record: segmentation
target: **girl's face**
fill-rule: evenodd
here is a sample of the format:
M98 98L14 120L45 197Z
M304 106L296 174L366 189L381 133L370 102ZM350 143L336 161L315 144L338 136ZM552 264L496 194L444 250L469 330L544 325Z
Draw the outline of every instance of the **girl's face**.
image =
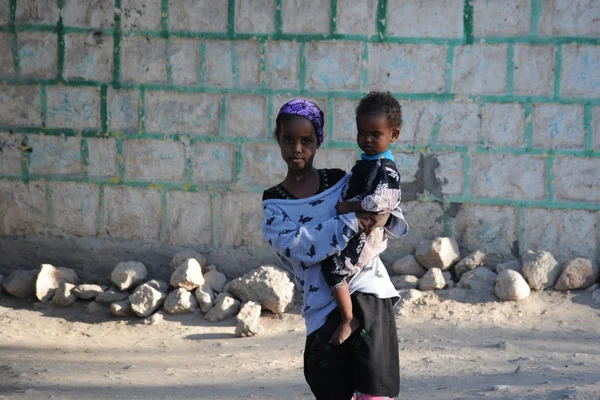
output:
M356 119L357 125L357 142L360 148L369 156L375 155L383 152L387 150L391 143L395 142L399 137L400 129L390 127L389 121L384 113L370 113L368 114L359 114Z
M312 168L316 151L319 147L316 133L312 124L309 120L303 117L298 116L292 118L281 125L278 138L278 142L281 152L282 157L288 166L288 170L300 171Z

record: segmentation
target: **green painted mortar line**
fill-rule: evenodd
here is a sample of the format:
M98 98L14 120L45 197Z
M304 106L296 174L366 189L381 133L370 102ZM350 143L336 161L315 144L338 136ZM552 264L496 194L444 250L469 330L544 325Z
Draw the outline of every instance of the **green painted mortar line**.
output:
M260 40L260 53L259 70L260 86L262 89L267 88L268 84L267 69L267 44L265 40Z
M146 110L145 103L145 90L146 89L142 88L139 90L138 107L138 134L141 135L145 133Z
M275 18L274 22L275 28L275 34L279 36L282 32L282 0L275 0Z
M445 237L452 237L453 233L453 231L452 220L450 216L448 207L444 204L443 213L443 233Z
M526 222L525 211L524 207L518 207L518 236L519 252L522 253L527 250L526 231Z
M187 192L194 182L193 177L193 163L191 145L186 148L186 156L184 170L184 188Z
M273 100L273 95L268 95L267 98L267 122L268 136L270 136L274 133L275 125L275 115L274 117L275 112L273 108L274 107Z
M101 116L101 129L103 134L108 132L108 85L101 85L101 108L100 112Z
M520 36L498 36L496 37L486 37L484 41L488 44L500 44L505 43L526 44L549 45L579 44L582 45L600 45L600 38L581 37L573 36L562 36L542 37Z
M442 116L442 112L443 111L439 110L436 116L436 120L431 132L430 131L429 143L435 144L438 140L439 134L441 127Z
M328 112L326 116L326 126L327 132L326 141L328 145L331 145L333 140L335 140L336 132L335 128L334 113L334 104L333 97L329 96L326 102L326 108Z
M25 152L21 152L21 178L24 183L29 183L30 179L29 169L30 157L30 153L26 151ZM28 143L28 139L27 136L22 136L22 140Z
M387 27L386 23L387 15L387 0L378 0L377 7L377 12L376 16L377 22L377 35L376 39L381 42L387 35Z
M464 31L463 38L465 44L469 45L473 44L474 40L473 30L474 28L474 12L473 7L470 0L464 0L463 17L463 27Z
M72 27L65 27L64 26L63 31L65 35L70 34L89 34L92 29L88 28ZM94 32L99 32L104 36L114 36L114 29L112 28L96 28L98 29L93 29Z
M553 170L554 160L554 154L548 154L546 161L546 168L547 190L547 201L554 201L554 174Z
M446 66L445 75L446 73L445 89L445 93L452 93L453 68L454 70L454 58L455 50L456 46L452 45L447 46Z
M300 90L303 91L305 90L306 76L306 68L307 68L306 64L305 43L300 43L299 46L299 82Z
M83 138L80 140L80 144L81 160L83 173L82 174L83 180L87 182L88 178L89 158L89 150L87 138Z
M166 69L167 80L168 84L172 85L174 84L173 77L173 67L171 63L170 52L171 54L171 47L172 43L170 39L168 37L165 42L164 49L164 57L165 61Z
M163 35L163 37L168 37L169 33L168 19L169 17L169 1L167 0L162 0L161 3L161 32Z
M231 70L233 81L233 87L240 87L240 82L239 59L239 55L236 43L232 42L230 44Z
M586 104L584 108L584 117L585 139L585 149L589 151L594 151L593 137L594 131L593 133L592 120L592 108L590 104Z
M45 197L47 214L49 231L53 229L54 219L54 210L52 196L52 192L50 184L51 183L47 180L44 181L45 189Z
M530 36L535 37L537 34L539 22L542 10L542 0L531 0L531 8L530 31Z
M96 220L97 232L99 235L104 234L106 229L105 226L105 210L106 206L105 204L104 187L103 183L98 185L99 195L99 204L97 216Z
M203 86L206 84L206 76L207 72L206 59L207 50L206 52L207 43L200 43L199 47L200 57L200 69L199 73L200 77L200 85Z
M121 183L125 176L125 169L124 148L123 141L120 137L116 141L117 158L116 163L117 161L117 176L111 182L117 185Z
M471 157L469 152L465 152L463 155L463 196L470 197L471 195L471 184L470 175L471 161Z
M337 25L338 7L337 0L330 0L330 36L333 36L332 37L337 34Z
M554 98L560 98L560 87L562 71L562 45L556 46L555 61L555 69L554 92Z
M363 51L361 57L361 85L360 87L362 91L366 91L369 86L369 73L368 69L369 55L369 49L367 43L363 43Z
M509 43L507 46L507 68L506 72L507 80L507 95L514 95L514 45Z
M225 137L227 132L227 128L226 123L227 119L226 118L228 102L228 94L224 93L221 98L220 104L219 123L219 136L221 137Z
M168 190L165 188L161 188L161 224L159 237L162 242L167 241L169 232L168 231L169 227L168 216Z
M235 32L235 0L228 0L228 36L231 38L235 37L236 33Z
M64 6L64 0L58 0L58 6L60 11L57 26L58 47L57 48L57 79L63 80L64 61L65 55L64 24L62 14L62 10Z
M120 16L121 8L121 0L115 0L114 26L113 39L113 84L115 88L118 88L120 83L121 67L121 14Z
M533 145L533 105L530 103L526 103L524 111L525 113L525 145L527 149L532 149Z
M40 101L41 113L40 117L41 121L41 129L46 129L47 127L47 119L48 115L47 108L47 102L48 98L47 93L47 86L45 85L40 85Z

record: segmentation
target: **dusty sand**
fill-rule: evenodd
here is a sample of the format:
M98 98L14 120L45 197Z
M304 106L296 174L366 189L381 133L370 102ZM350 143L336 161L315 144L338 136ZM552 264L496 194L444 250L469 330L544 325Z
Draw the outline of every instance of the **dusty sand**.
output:
M161 324L150 326L141 325L134 319L117 319L106 314L88 315L83 311L84 301L70 308L34 307L33 303L3 295L0 299L0 399L185 399L312 399L302 374L303 320L294 311L280 318L269 315L264 316L265 333L259 337L242 339L233 337L234 319L218 324L209 323L200 315L169 317ZM600 399L600 310L592 303L589 291L566 294L554 292L536 293L522 303L479 302L481 298L470 299L459 291L440 291L441 297L429 293L416 304L407 307L397 319L401 360L401 399Z

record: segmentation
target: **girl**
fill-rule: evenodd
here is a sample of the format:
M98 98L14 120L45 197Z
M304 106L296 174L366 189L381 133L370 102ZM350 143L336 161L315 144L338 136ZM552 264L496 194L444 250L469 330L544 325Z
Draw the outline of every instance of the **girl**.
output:
M340 252L356 234L385 226L387 234L396 237L406 234L408 228L401 211L397 208L390 214L349 213L337 215L336 206L343 188L349 177L344 171L336 169L317 170L313 166L314 157L323 140L323 112L314 104L306 100L294 100L287 103L280 109L276 121L275 135L288 168L287 175L283 182L264 192L262 230L267 241L276 250L283 265L294 273L297 285L304 297L302 314L306 322L307 336L304 357L304 375L317 400L349 400L355 394L359 400L393 398L399 391L399 361L396 328L392 307L399 298L378 255L367 263L359 274L354 275L348 284L354 311L359 323L358 330L339 346L330 345L329 340L341 321L332 293L321 271L321 261Z

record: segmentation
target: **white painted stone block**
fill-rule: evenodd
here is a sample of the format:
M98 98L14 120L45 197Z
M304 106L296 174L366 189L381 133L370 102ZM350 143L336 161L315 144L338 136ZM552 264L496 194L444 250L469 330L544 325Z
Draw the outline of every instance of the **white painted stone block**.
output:
M252 144L248 144L243 146L243 152L244 156L243 160L241 180L243 184L252 185L261 185L269 187L279 183L284 179L287 171L287 167L281 156L279 147L275 145Z
M561 96L568 96L598 98L600 91L600 68L597 67L600 65L600 46L565 45L562 51L562 70L560 92ZM596 24L600 25L600 22Z
M0 65L2 66L0 69L0 78L9 78L14 77L16 73L14 66L14 56L12 50L12 41L13 33L0 33Z
M555 191L555 198L562 200L574 200L591 202L600 203L600 160L597 158L583 158L575 157L557 156L554 162L553 168Z
M220 95L200 93L182 93L158 91L147 91L145 96L147 115L146 128L149 132L153 132L166 134L171 133L182 133L204 135L217 135L219 131Z
M0 133L0 175L20 175L22 168L22 155L23 151L21 148L22 141L23 139L21 134L11 133Z
M220 244L223 246L257 246L264 245L265 243L260 227L263 213L261 203L262 195L258 193L224 193L221 198L220 227Z
M555 66L555 46L525 45L514 45L514 93L518 95L536 96L553 95Z
M388 251L399 253L411 253L422 240L432 240L443 235L444 229L443 210L441 204L436 202L402 201L401 207L409 223L409 232L400 240L388 240Z
M358 105L358 101L349 99L337 98L334 101L334 118L333 139L339 141L343 141L356 143L357 136L357 132L355 114L356 106Z
M97 232L96 224L99 204L99 191L98 186L89 184L68 182L51 182L50 187L53 209L52 217L53 229L53 233L59 235L96 236Z
M226 132L227 136L260 138L261 137L268 137L266 116L267 114L267 100L265 96L245 95L230 95L227 101Z
M236 0L235 21L235 31L242 33L272 33L275 29L275 0Z
M306 85L309 90L356 90L360 89L361 79L361 59L363 51L363 45L359 43L343 42L345 43L325 42L311 42L306 44L307 74L306 81Z
M66 80L73 79L82 79L107 82L112 81L113 67L113 37L108 35L76 34L65 35L65 61L64 65L63 76Z
M206 183L227 184L232 183L235 176L235 167L236 149L234 145L223 143L197 143L192 147L193 173L193 179L194 183Z
M474 16L474 37L503 36L528 35L530 31L531 11L531 0L476 0L473 2Z
M585 130L584 129L584 109L582 105L544 104L535 104L533 108L533 143L535 147L555 149L581 149L584 145Z
M48 111L47 120L48 127L79 129L95 129L101 127L100 112L101 99L99 87L79 87L51 86L47 88L47 107Z
M138 92L133 90L123 90L110 88L109 86L107 103L108 107L108 126L110 130L123 131L138 131L138 115L139 99Z
M194 40L171 38L167 43L168 62L171 68L172 79L174 84L183 85L196 85L199 81L200 59L199 42Z
M183 143L178 141L156 140L125 140L124 145L125 179L133 181L158 182L182 182L184 178L185 158L185 147Z
M42 234L47 231L48 223L48 218L46 200L46 188L44 182L37 181L26 184L22 182L6 181L0 181L0 235L7 236L13 235Z
M300 0L281 0L282 12L282 31L285 33L308 34L316 34L314 33L328 34L330 30L330 0L314 0L310 1Z
M114 19L115 9L113 0L65 0L62 10L63 21L65 26L69 26L87 28L114 28Z
M170 243L180 245L211 245L213 241L211 201L208 193L195 193L175 191L169 191L167 200L168 208L168 234Z
M328 168L338 168L344 170L349 173L358 158L357 150L351 149L331 149L323 148L318 150L314 162L315 167L319 169Z
M503 44L497 45L493 45L477 44L477 45L457 47L455 51L453 78L453 91L462 94L474 94L487 95L502 94L506 93L507 79L506 63L507 57L507 46Z
M12 126L20 126L35 127L41 125L41 102L40 89L38 85L20 85L16 86L0 85L0 110L3 110L0 114L0 124Z
M22 32L17 34L18 50L18 54L22 76L34 78L54 78L57 74L57 56L58 40L56 34L36 32Z
M462 0L391 0L387 2L387 34L391 36L406 37L460 38L463 36L463 13L464 5Z
M442 108L439 102L432 101L401 101L403 117L403 123L398 143L406 143L418 145L428 143L432 132Z
M18 0L16 4L15 20L16 24L44 24L53 25L58 22L60 11L56 0ZM0 2L0 7L6 7L7 13L9 9L9 1L4 2ZM0 24L3 24L2 20L0 20Z
M161 0L147 0L143 1L135 0L121 0L121 28L123 32L141 30L161 30L161 16L162 12L161 7Z
M169 17L168 22L170 30L183 31L206 32L226 32L228 28L228 2L220 1L177 0L169 2Z
M31 134L27 136L27 143L33 149L30 155L29 170L30 174L39 175L80 175L82 172L81 155L81 139L77 137L47 136L43 136L35 134Z
M117 162L116 139L112 138L87 138L88 154L88 176L93 177L114 177L117 173Z
M161 202L161 192L156 189L146 189L126 187L110 186L104 187L106 233L113 238L128 239L157 240L159 236L161 224L162 207Z
M494 147L519 147L524 144L525 132L525 118L524 105L517 103L488 103L482 106L482 132L488 144Z
M267 44L266 69L266 79L269 87L281 89L292 89L299 88L299 43L294 41L269 41Z
M542 11L540 19L538 31L540 35L545 36L600 36L600 4L594 0L546 0L542 2Z
M337 33L352 35L361 35L371 37L377 33L377 0L366 0L362 1L348 0L338 0L337 5L337 14L336 18L337 24Z
M167 63L165 51L166 40L159 38L148 38L141 36L131 36L129 37L123 37L121 41L121 79L125 82L148 83L167 83Z
M451 153L441 153L436 155L436 159L438 164L434 170L436 180L439 186L442 195L460 195L463 193L464 181L464 156L459 153Z
M450 144L478 144L481 140L481 120L480 107L477 103L469 102L449 102L442 105L440 132L439 133L438 142Z

